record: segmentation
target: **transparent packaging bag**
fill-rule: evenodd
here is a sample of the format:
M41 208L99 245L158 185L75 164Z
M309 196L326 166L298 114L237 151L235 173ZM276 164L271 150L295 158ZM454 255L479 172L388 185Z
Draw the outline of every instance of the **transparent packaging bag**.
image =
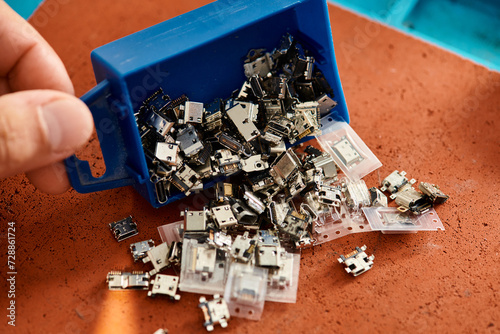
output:
M182 241L183 228L184 222L182 221L171 223L160 226L157 228L161 238L162 242L167 242L168 245L172 244L172 242L178 242Z
M316 137L323 149L331 155L337 165L348 178L354 181L359 180L376 169L382 166L381 162L378 159L363 141L351 127L348 123L334 120L330 117L326 117L321 120L321 125L322 135Z
M217 249L205 243L200 243L195 239L184 238L183 242L180 279L178 288L182 291L204 294L224 294L224 286L226 279L226 272L228 265L228 259L223 251Z
M416 215L408 211L406 212L402 212L393 207L370 207L362 209L372 230L380 231L385 234L396 234L415 233L418 231L436 231L440 230L444 231L445 229L435 210L432 208L424 214Z
M318 245L350 234L374 231L360 212L351 212L347 206L342 203L339 208L333 208L329 213L321 214L313 223L312 231L313 230L312 236L315 240L314 245Z
M299 275L300 265L300 253L293 253L285 252L282 261L283 265L278 269L270 269L268 276L268 284L266 297L266 301L280 302L285 303L295 303L297 295Z
M229 272L225 289L224 298L228 306L231 316L244 318L252 320L260 320L263 311L267 289L267 285L268 269L241 263L233 262L230 266Z

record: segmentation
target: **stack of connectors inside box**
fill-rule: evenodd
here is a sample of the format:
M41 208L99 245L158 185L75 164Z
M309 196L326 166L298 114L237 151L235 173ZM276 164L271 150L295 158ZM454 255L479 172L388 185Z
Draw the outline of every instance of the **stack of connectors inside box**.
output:
M187 195L194 191L203 189L204 184L219 176L225 177L241 171L251 174L268 170L271 163L285 151L286 142L293 143L305 137L320 134L319 125L320 116L328 113L336 104L332 99L333 91L320 71L314 67L314 58L289 35L283 37L279 47L270 53L262 49L249 51L243 70L248 80L227 99L218 98L208 105L191 100L184 95L172 100L161 88L145 101L136 114L136 118L149 168L151 180L155 185L158 203L166 203L171 193L181 192Z
M202 209L181 211L182 222L159 227L162 243L155 246L152 240L133 243L131 249L134 260L152 264L149 272L124 273L113 271L108 274L109 289L150 289L148 296L167 295L173 300L180 300L177 290L203 294L215 294L213 301L201 297L199 307L203 310L205 328L212 331L217 323L224 328L231 316L259 320L266 301L296 302L301 248L317 245L349 233L373 231L411 233L422 229L422 217L428 224L427 231L441 225L436 217L426 218L433 204L445 202L447 198L435 185L420 183L421 193L414 189L403 172L396 171L385 178L380 189L367 187L361 177L382 165L347 124L342 122L338 129L321 136L321 116L326 115L335 106L331 89L319 70L314 68L314 58L289 35L283 37L279 47L269 53L261 49L250 51L243 66L247 78L242 87L226 100L218 99L209 105L190 101L185 95L173 100L160 89L144 102L136 117L158 201L163 204L176 191L189 195L217 177L231 177L226 181L214 182L216 196ZM367 256L365 246L339 258L348 273L356 276L372 268L374 256ZM130 217L109 225L118 241L137 234L137 227ZM180 277L159 273L171 266L180 267ZM316 136L307 143L286 148L306 136ZM389 192L399 207L389 207L385 191Z

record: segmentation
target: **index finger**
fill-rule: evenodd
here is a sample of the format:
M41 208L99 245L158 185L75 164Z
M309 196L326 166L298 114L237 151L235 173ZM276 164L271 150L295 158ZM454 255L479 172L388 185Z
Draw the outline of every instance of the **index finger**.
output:
M22 90L39 89L53 89L63 91L72 94L74 93L72 83L62 62L55 52L50 46L34 28L7 5L4 1L0 1L0 51L0 95L3 94Z

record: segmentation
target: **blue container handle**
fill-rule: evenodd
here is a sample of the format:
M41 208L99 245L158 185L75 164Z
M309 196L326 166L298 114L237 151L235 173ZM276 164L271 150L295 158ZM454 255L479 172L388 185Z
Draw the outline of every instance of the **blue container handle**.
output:
M110 91L110 84L108 80L104 80L80 98L86 103L92 114L106 167L106 171L102 176L97 178L93 177L88 161L84 161L79 159L74 155L65 160L66 168L71 184L75 190L81 193L86 193L110 189L134 184L137 180L133 172L126 164L128 155L120 129L118 118L120 114L126 113L126 107L122 105L114 98Z

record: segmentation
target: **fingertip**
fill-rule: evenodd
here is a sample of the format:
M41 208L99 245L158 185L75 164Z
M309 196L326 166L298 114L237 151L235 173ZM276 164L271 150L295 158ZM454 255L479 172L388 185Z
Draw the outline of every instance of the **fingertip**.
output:
M65 166L63 162L57 162L52 164L36 169L26 173L26 175L30 181L36 188L45 193L53 195L57 195L61 194L65 192L71 187L66 171Z
M87 106L76 97L60 92L48 90L38 90L36 91L26 91L9 94L0 97L0 177L6 177L19 173L37 169L63 159L73 154L88 141L93 131L93 118Z
M41 108L42 112L42 116L45 122L47 130L47 136L51 144L53 151L58 153L73 152L87 142L91 135L93 130L93 120L90 112L88 108L82 101L75 97L68 95L64 99L60 99L44 104Z
M94 128L92 115L86 104L76 97L63 93L59 93L57 99L51 100L44 104L40 107L42 120L45 124L46 134L52 148L52 156L64 157L74 153L80 147L86 143L92 134ZM65 166L63 162L59 161L37 168L26 173L26 175L32 184L41 191L48 194L55 195L61 194L67 191L71 186L67 175Z

